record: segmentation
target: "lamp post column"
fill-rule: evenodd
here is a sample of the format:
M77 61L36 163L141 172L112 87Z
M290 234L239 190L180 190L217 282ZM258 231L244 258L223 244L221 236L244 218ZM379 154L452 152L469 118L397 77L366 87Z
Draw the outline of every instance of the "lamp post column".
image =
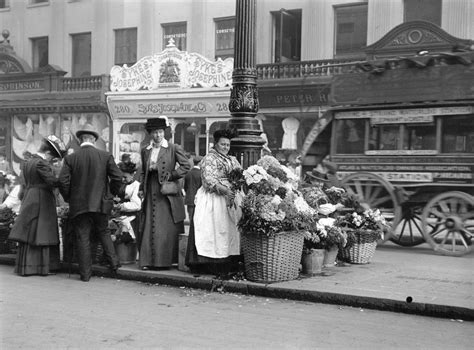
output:
M255 164L260 157L262 147L265 141L260 136L262 131L258 122L255 118L258 111L257 73L255 63L255 24L256 0L236 0L236 23L235 34L233 79L232 88L229 105L229 109L232 116L229 122L229 126L237 135L231 142L231 153L239 159L244 169L251 165Z

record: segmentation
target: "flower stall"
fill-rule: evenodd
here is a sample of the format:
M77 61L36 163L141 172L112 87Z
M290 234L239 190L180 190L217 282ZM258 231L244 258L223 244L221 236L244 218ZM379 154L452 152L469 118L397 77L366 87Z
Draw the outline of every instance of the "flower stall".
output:
M242 211L242 216L238 224L241 234L246 277L250 280L261 282L274 282L294 279L298 276L305 231L312 226L317 213L306 201L298 188L298 178L292 171L278 162L274 157L264 156L254 165L245 170L243 174L245 180L244 189L246 194L241 205Z

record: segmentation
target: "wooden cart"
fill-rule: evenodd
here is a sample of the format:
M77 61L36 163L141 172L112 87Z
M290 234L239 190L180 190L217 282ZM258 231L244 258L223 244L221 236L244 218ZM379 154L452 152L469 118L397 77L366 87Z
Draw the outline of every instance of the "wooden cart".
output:
M392 223L392 233L386 238L401 246L414 246L426 242L430 244L436 252L446 255L460 256L471 251L474 232L474 184L431 183L411 184L392 184L380 176L372 173L359 172L344 177L342 181L343 186L351 193L355 195L363 202L374 208L380 208L384 215Z
M372 207L380 208L392 225L392 232L388 238L398 244L410 247L427 241L438 253L457 256L465 254L471 250L474 231L474 41L456 38L429 22L415 21L399 25L366 49L368 60L339 67L341 72L332 77L330 99L331 108L314 129L315 136L325 124L332 124L330 156L338 166L338 176L345 188Z

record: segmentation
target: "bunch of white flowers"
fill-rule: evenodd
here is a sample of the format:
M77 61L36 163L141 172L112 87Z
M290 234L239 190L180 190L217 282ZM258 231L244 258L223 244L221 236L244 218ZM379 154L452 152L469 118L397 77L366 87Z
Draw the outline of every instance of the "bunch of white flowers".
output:
M253 165L244 170L243 174L247 185L252 185L250 184L258 183L262 180L266 180L268 179L268 175L264 168L260 166L256 165Z

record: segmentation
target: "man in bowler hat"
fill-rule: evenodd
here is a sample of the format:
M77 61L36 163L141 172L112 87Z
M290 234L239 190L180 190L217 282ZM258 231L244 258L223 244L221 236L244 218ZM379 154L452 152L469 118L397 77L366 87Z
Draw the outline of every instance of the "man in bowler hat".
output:
M88 282L92 274L92 263L90 245L90 234L97 234L103 247L105 255L108 260L110 269L114 274L120 266L111 238L107 231L109 215L113 206L113 195L123 196L124 185L122 181L122 173L117 166L112 155L105 151L96 148L95 143L99 136L91 124L86 124L82 129L77 131L76 135L80 143L80 149L64 158L64 164L59 177L59 185L60 193L69 204L69 218L72 224L76 238L80 277L82 281Z

